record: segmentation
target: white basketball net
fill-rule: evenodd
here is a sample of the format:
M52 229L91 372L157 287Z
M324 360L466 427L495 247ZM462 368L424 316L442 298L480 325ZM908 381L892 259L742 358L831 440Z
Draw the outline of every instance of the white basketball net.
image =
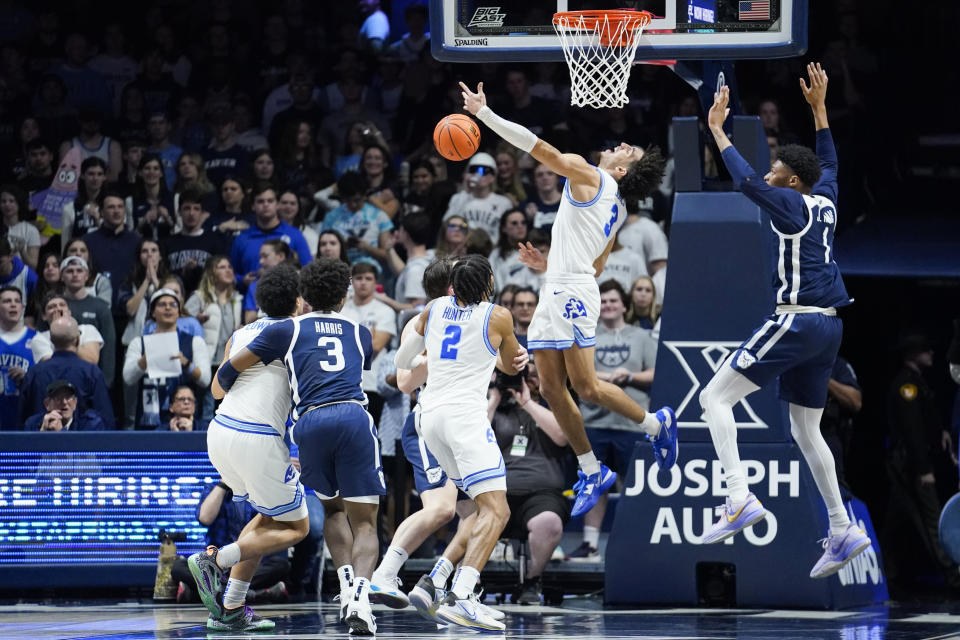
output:
M571 84L571 105L580 107L587 106L596 108L621 107L629 102L626 91L632 65L643 29L649 22L649 14L642 12L616 12L612 20L605 14L595 20L588 20L582 15L559 14L555 16L553 24L561 43L570 74Z

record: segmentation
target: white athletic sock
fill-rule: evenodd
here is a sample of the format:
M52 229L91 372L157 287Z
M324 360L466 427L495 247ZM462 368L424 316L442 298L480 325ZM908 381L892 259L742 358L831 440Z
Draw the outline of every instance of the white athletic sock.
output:
M597 549L599 545L600 528L596 527L585 525L583 529L583 540L590 544L591 548Z
M809 408L790 403L789 407L791 424L791 434L798 445L808 465L827 508L831 534L840 534L849 526L850 522L840 494L833 455L821 434L820 425L823 409Z
M375 580L387 582L397 577L398 572L408 557L407 551L401 547L392 544L386 551L382 560L379 566L374 573Z
M447 580L454 568L452 563L442 555L437 561L429 574L435 587L441 589L446 587Z
M647 411L644 420L640 424L642 431L652 437L659 435L662 426L655 413L651 411Z
M586 453L578 455L577 457L580 468L587 477L600 472L600 464L592 450Z
M345 591L351 587L354 579L354 569L350 564L341 566L337 569L337 573L341 592Z
M223 600L224 607L228 609L234 609L241 606L245 603L246 596L250 583L231 578L228 581L226 589L224 593Z
M237 543L233 542L223 547L218 550L216 560L217 565L222 569L227 569L238 563L241 558L241 551Z
M742 467L736 442L737 432L733 408L742 399L759 388L742 374L732 368L725 362L700 395L700 401L715 449L723 468L729 496L733 502L744 502L749 492L747 483Z
M472 567L462 565L458 570L454 578L451 591L456 595L457 599L463 599L468 597L473 591L479 579L479 571Z

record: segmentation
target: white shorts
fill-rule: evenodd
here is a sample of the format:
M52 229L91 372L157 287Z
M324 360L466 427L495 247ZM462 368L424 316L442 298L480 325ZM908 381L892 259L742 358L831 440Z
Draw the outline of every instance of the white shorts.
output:
M298 521L307 517L308 513L303 487L299 480L300 474L290 461L289 450L280 433L268 425L238 421L222 415L217 415L208 427L207 436L208 456L224 482L232 489L234 501L247 501L261 514L279 521Z
M528 350L549 349L563 350L570 348L574 343L581 347L593 347L596 343L596 330L600 309L600 299L599 288L595 278L588 274L548 274L540 290L538 303L528 329L527 346Z
M506 491L505 464L494 433L486 416L486 409L474 410L447 406L433 411L420 411L418 428L429 450L455 485L473 498L483 493L497 490Z

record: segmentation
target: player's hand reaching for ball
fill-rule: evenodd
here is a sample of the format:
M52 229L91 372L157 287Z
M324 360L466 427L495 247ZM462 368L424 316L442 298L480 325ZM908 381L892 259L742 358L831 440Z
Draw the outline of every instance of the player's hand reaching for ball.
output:
M724 84L714 95L714 102L708 113L708 125L711 130L722 129L723 124L730 111L728 107L729 101L729 87Z
M464 101L464 109L475 116L481 108L486 105L485 95L483 91L483 82L478 83L477 92L472 92L463 82L458 83L462 90L461 94Z

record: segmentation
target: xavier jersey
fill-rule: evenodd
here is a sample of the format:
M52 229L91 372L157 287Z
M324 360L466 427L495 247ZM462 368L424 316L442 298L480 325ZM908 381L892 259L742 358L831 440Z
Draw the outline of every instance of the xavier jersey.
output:
M282 360L286 368L293 405L293 420L297 421L306 410L321 405L350 401L366 404L366 397L361 387L361 374L364 369L369 370L373 352L371 334L367 329L336 312L326 313L315 312L277 323L261 333L249 346L250 350L264 361Z
M427 354L428 372L427 384L421 395L422 406L432 408L455 405L473 406L482 411L486 411L486 394L498 354L489 341L488 328L494 305L487 302L462 307L458 306L453 296L436 299L430 309L424 335Z
M548 256L546 275L563 273L570 274L595 274L594 263L623 224L627 216L626 207L619 193L617 181L609 174L597 167L601 180L601 186L593 199L586 202L578 202L572 197L569 179L564 188L564 196L560 203L551 232L551 249Z
M749 199L763 208L770 216L770 226L775 238L775 272L772 279L777 305L799 305L825 308L844 306L850 303L839 269L833 258L833 241L837 218L837 157L829 128L816 131L816 150L822 171L821 179L813 187L810 195L804 195L792 189L769 186L732 146L723 151L723 158L736 184Z
M274 359L269 361L265 360L254 365L241 373L217 410L217 415L226 421L233 420L257 424L269 425L283 435L290 410L289 387L285 367L280 359ZM282 319L264 318L239 328L232 336L229 357L233 357L269 327L283 321Z

